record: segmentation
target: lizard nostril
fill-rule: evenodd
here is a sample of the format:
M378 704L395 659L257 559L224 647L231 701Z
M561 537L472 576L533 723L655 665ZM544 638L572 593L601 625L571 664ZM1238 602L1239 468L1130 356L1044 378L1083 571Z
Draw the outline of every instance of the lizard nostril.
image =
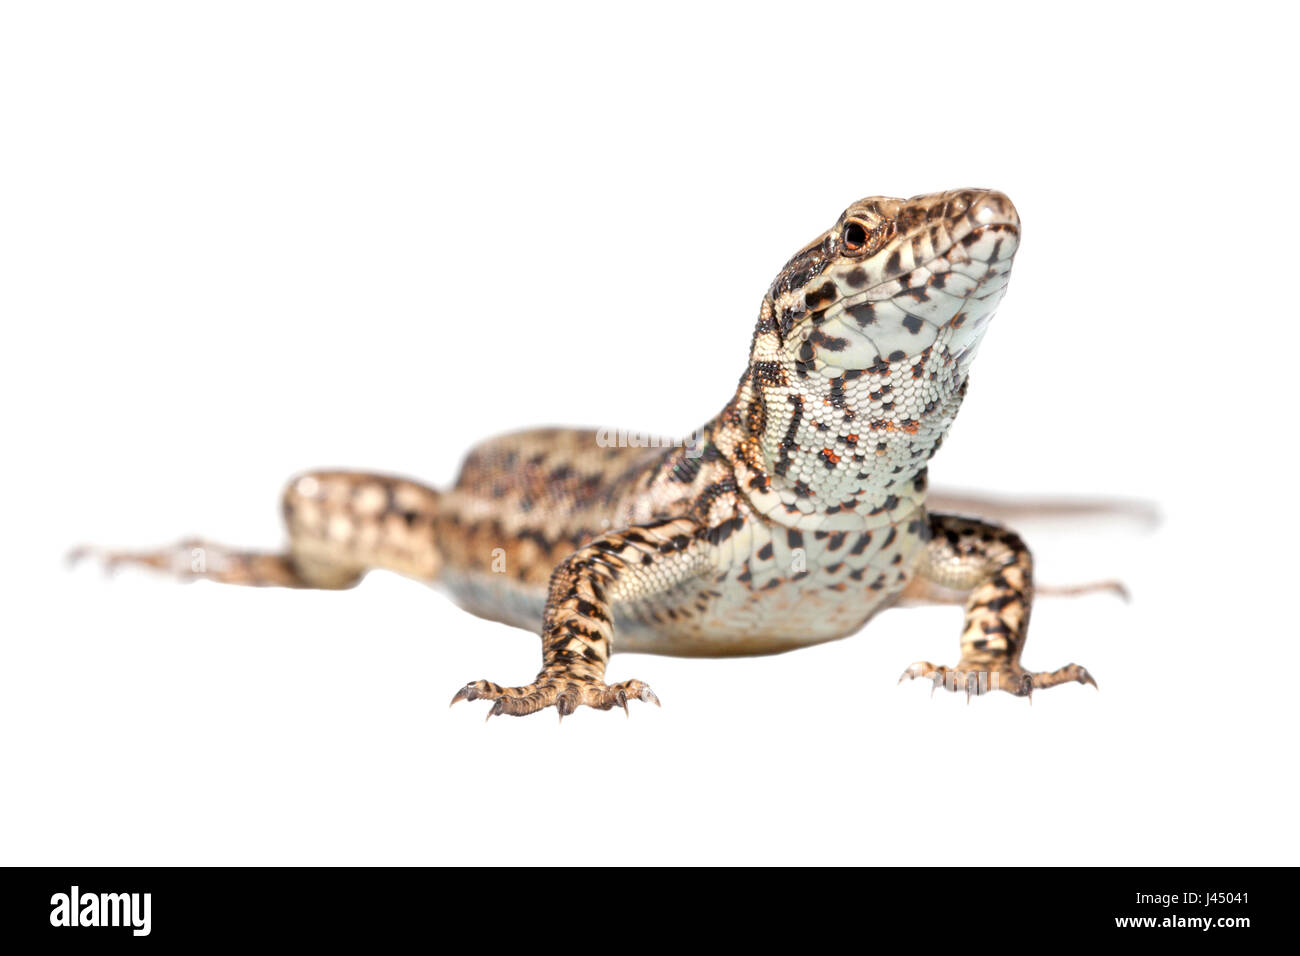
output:
M999 224L1019 227L1018 215L1014 207L1006 196L996 191L980 195L970 206L969 215L972 221L980 225Z

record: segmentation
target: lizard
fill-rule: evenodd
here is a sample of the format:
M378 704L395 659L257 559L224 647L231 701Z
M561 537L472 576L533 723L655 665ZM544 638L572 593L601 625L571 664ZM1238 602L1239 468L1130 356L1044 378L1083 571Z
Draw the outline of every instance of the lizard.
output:
M442 491L400 476L348 471L312 471L291 479L281 499L289 546L280 553L240 551L194 539L154 551L102 552L109 565L135 564L231 584L330 589L351 588L371 569L386 569L442 587L461 607L481 617L540 632L543 665L531 683L509 686L479 679L463 685L451 699L491 701L488 715L527 715L554 706L562 719L580 706L606 710L660 699L641 679L606 682L606 666L614 649L684 656L772 654L848 636L890 605L921 601L965 602L959 661L950 667L917 660L901 675L972 696L999 689L1022 697L1069 681L1097 686L1088 669L1072 663L1051 671L1031 671L1021 664L1035 591L1032 555L1020 536L1002 524L927 508L928 468L967 393L971 364L1005 291L1020 238L1020 217L1007 195L990 189L958 189L905 199L871 196L848 205L831 227L790 257L762 297L743 375L726 407L684 441L658 442L607 430L533 429L491 439L470 449L453 487Z

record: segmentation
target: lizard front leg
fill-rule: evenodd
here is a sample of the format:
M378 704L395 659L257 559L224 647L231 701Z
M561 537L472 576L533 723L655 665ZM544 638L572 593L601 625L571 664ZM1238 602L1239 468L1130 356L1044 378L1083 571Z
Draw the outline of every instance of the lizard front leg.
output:
M485 680L472 682L457 692L451 703L481 698L496 701L488 716L500 714L525 715L554 705L562 718L582 705L604 710L620 705L626 712L628 699L660 703L647 684L635 679L611 685L604 682L605 669L612 649L614 626L613 607L621 600L642 598L669 590L694 576L704 563L706 542L697 521L680 517L601 535L565 559L552 573L542 627L543 667L532 684L506 688Z
M899 680L926 677L952 691L965 690L968 696L1000 689L1021 696L1030 696L1034 690L1072 681L1097 685L1086 669L1074 663L1049 673L1030 672L1021 666L1020 658L1026 638L1034 592L1032 556L1020 537L1010 530L983 521L941 514L929 515L931 537L917 570L920 575L944 588L967 592L961 659L955 668L937 667L925 660L912 664Z

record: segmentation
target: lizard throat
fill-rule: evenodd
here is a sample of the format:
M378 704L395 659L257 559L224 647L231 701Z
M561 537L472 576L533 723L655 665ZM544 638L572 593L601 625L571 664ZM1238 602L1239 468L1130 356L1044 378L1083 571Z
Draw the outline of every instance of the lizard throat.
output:
M737 398L760 452L761 466L787 511L868 513L893 507L899 497L924 500L924 468L940 447L966 393L970 365L1004 291L1019 236L1014 228L974 229L966 240L888 279L864 284L856 264L831 264L804 289L766 298L752 348L750 367Z

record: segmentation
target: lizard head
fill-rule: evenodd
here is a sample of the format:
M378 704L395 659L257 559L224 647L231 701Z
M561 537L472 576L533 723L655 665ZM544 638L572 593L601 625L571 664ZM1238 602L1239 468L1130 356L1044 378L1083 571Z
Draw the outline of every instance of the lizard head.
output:
M758 426L768 461L793 473L795 451L809 444L825 457L830 474L811 473L845 493L865 481L880 488L919 472L938 446L964 395L969 366L1005 289L1019 238L1019 218L1010 200L998 191L963 189L905 199L871 197L849 205L831 228L797 253L782 269L764 297L751 352L751 387L766 395Z
M770 315L765 316L784 351L805 373L822 364L841 369L859 369L916 358L928 349L943 347L962 365L967 367L1003 294L1018 242L1019 218L1008 197L996 191L964 189L903 199L872 197L855 202L840 215L834 226L793 256L769 288Z

